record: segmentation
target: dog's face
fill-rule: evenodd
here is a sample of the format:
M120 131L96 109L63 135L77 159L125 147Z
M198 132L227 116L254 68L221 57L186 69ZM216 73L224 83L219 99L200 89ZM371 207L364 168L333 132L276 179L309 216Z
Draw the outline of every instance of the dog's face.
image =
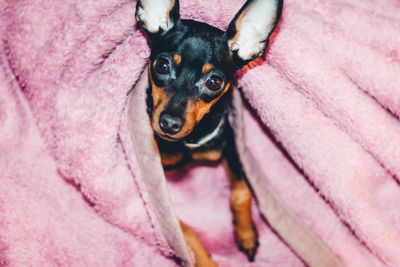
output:
M151 118L153 128L156 134L162 138L171 141L179 140L187 136L211 108L229 89L234 71L226 44L223 40L223 32L206 24L202 24L194 22L183 21L180 25L169 32L152 45L152 51L149 62L149 77L153 102Z
M149 70L150 92L152 100L151 107L151 121L154 131L160 138L170 141L177 141L187 137L204 116L209 113L213 105L230 89L233 79L234 72L248 62L263 54L268 43L268 39L279 19L282 3L278 0L248 0L230 24L226 32L220 30L207 24L189 20L179 20L179 1L165 0L142 0L137 3L136 18L146 33L151 47L151 54L148 66Z

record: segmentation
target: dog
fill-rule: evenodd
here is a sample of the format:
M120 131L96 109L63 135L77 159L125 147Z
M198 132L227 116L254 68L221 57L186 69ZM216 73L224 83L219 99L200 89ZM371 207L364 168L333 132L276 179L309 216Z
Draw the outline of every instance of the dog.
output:
M228 115L231 104L231 89L234 85L235 72L251 61L264 55L270 37L277 25L281 15L283 0L248 0L233 18L225 32L208 24L196 21L180 19L178 0L137 0L136 17L139 27L145 32L151 49L151 53L148 64L149 82L147 101L148 112L164 169L180 166L193 160L208 161L221 161L227 172L230 181L231 191L230 205L233 213L234 233L237 245L247 256L249 261L253 261L258 247L257 232L251 217L251 192L247 185L236 149L233 131L228 119ZM186 242L193 252L197 266L216 266L202 244L200 239L186 223L180 222Z

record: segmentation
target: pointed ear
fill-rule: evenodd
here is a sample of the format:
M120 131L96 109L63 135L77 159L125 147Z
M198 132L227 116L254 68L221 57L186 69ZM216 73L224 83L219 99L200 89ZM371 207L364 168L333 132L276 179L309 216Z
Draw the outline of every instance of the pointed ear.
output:
M136 8L136 18L141 28L143 28L146 33L148 37L154 37L169 31L176 25L180 23L179 6L179 0L138 0Z
M226 32L226 36L229 48L236 68L239 69L252 60L263 55L268 44L269 38L279 21L282 9L283 0L248 0L230 23Z

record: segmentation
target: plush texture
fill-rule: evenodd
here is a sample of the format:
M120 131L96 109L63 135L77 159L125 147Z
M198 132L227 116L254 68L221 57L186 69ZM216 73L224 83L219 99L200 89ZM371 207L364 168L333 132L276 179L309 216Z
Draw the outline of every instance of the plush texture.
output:
M194 227L214 259L222 266L400 266L400 161L400 79L398 73L400 65L400 3L396 0L285 1L281 21L263 60L257 60L239 72L232 116L240 157L255 195L253 214L260 236L260 248L253 264L235 246L229 204L229 185L222 166L193 164L166 173L165 178L145 110L146 66L149 48L143 33L137 28L134 17L136 1L107 0L68 1L52 0L28 1L0 1L0 266L193 266L192 254L185 244L177 222L179 218ZM244 1L181 0L181 17L195 19L225 29Z

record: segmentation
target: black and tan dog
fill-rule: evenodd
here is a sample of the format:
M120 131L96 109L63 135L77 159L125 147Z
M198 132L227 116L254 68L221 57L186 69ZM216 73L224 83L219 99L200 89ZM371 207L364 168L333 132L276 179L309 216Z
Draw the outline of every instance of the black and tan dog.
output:
M178 0L139 0L137 4L136 17L141 27L145 32L151 47L151 54L148 65L149 70L148 111L160 152L163 164L165 168L181 165L192 160L201 160L222 161L227 170L232 190L230 201L235 229L235 238L240 250L244 252L251 262L254 258L258 246L257 233L251 218L251 193L246 184L245 177L235 148L234 135L227 118L231 99L230 89L234 81L234 72L249 62L264 54L270 36L279 21L283 0L250 0L246 2L229 25L226 32L201 22L180 19ZM187 242L194 252L197 266L215 266L203 247L200 240L189 226L180 223Z

